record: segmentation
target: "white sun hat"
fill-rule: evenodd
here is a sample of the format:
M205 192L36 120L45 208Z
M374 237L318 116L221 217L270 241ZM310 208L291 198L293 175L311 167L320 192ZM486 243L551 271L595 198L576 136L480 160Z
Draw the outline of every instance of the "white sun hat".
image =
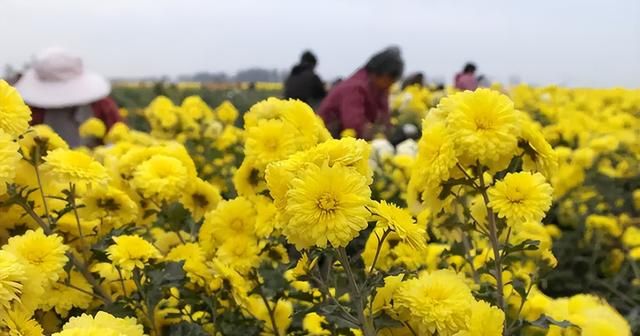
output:
M86 71L83 66L83 62L81 58L61 48L49 48L38 54L30 67L16 84L15 86L27 104L38 108L59 108L84 105L97 101L109 95L111 88L110 83L102 76L93 72Z

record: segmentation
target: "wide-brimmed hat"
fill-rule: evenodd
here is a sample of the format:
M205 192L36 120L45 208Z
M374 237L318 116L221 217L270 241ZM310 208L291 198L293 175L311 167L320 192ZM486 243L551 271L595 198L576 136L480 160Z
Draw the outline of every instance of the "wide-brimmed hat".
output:
M46 108L58 108L83 105L97 101L109 95L111 88L110 83L102 76L96 73L85 70L81 58L61 48L49 48L38 54L30 67L16 84L15 86L27 104L35 107Z

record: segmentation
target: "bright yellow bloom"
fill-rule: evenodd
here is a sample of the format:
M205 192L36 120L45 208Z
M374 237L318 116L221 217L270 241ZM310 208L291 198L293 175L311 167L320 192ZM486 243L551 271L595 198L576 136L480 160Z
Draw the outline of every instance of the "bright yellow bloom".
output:
M204 222L200 229L199 236L199 242L207 254L211 255L216 247L220 245L228 238L240 235L249 236L253 235L255 231L255 210L252 203L247 199L243 197L234 198L236 199L221 202L216 209L206 214Z
M306 331L308 335L313 336L320 336L331 335L331 331L324 329L323 324L328 324L325 317L314 312L312 312L305 315L303 319L302 325L304 330Z
M544 175L548 180L558 168L558 160L557 155L549 143L545 139L542 133L533 126L531 122L524 122L521 129L523 141L519 144L524 149L523 168L528 171L539 172Z
M487 89L479 89L475 91L466 91L454 94L442 99L438 107L445 116L446 123L456 147L456 152L465 167L478 161L491 167L500 169L505 167L493 167L493 165L504 162L505 158L510 159L514 154L517 144L518 126L516 113L512 102L508 97L498 92Z
M3 307L8 309L12 303L18 300L22 290L22 282L26 279L24 266L22 265L14 255L5 251L0 251L0 311Z
M78 210L84 219L100 219L102 223L117 228L136 220L138 216L138 206L126 193L110 185L105 189L90 189L81 199L83 207Z
M203 99L199 96L188 96L182 101L181 108L185 116L195 120L199 120L204 118L208 119L212 117L213 113L211 109Z
M43 336L43 329L32 317L30 313L18 307L14 307L13 309L5 310L0 310L0 334L10 336Z
M39 151L39 156L35 158L41 163L41 157L46 155L48 151L54 150L59 148L68 149L69 147L67 143L50 127L48 125L40 124L32 127L20 138L18 139L24 158L30 161L34 158L36 146Z
M18 153L19 145L11 139L11 136L0 129L0 195L6 194L6 184L13 182L16 174L16 167L22 156Z
M394 294L401 284L404 276L404 274L400 274L392 276L386 276L384 279L384 287L377 288L375 297L374 297L372 305L372 312L374 315L384 310L388 313L393 314L393 306L392 306Z
M58 148L48 153L44 159L46 162L42 165L42 170L51 176L51 178L60 183L65 184L73 183L79 187L90 185L105 185L109 182L109 177L104 166L103 166L88 155L80 151Z
M519 173L510 173L505 176L503 180L499 181L492 187L488 191L490 201L489 205L497 214L500 218L506 218L508 225L516 225L528 220L536 222L540 222L551 206L553 189L546 181L543 175L536 173L521 172Z
M25 133L29 125L29 121L31 120L31 112L28 106L24 102L17 90L11 86L5 81L0 79L0 129L14 138L16 138L22 134Z
M126 139L129 132L129 128L125 123L121 122L116 122L118 123L113 124L104 138L105 143L116 143Z
M430 335L436 333L442 336L451 336L461 331L468 329L470 320L471 308L474 299L467 284L460 276L449 270L439 270L432 273L425 273L418 278L405 281L399 286L394 295L394 307L401 317L415 324L418 328L417 333L423 335Z
M54 283L51 289L47 290L47 295L43 297L43 301L41 308L46 311L46 310L55 309L56 313L64 317L66 317L71 309L75 307L85 310L89 307L93 300L93 297L86 293L93 293L93 288L92 287L83 276L83 275L76 271L71 271L69 279L66 275L56 283ZM66 283L67 280L75 288L69 287ZM83 290L84 292L80 291L76 288Z
M222 262L226 264L231 268L235 269L239 274L246 274L253 269L259 266L260 260L259 256L261 249L256 238L252 236L240 235L233 236L228 236L217 251L215 257Z
M278 300L275 304L269 301L265 302L257 295L253 295L248 298L247 306L246 308L251 315L263 322L263 330L261 334L262 336L271 335L286 335L286 332L292 321L293 307L291 303L282 299ZM268 304L272 311L277 329L277 334L274 330L269 311L267 308L266 304Z
M233 124L237 118L239 114L239 112L231 102L226 100L217 107L215 111L219 120L227 124Z
M599 231L610 235L616 237L620 236L622 233L622 229L616 217L612 216L594 215L596 214L587 216L585 223L587 230L587 236L591 236L594 231Z
M107 248L107 254L109 259L117 266L126 271L130 272L137 268L143 269L150 259L158 259L162 257L159 251L149 242L137 235L125 235L121 236L116 236L112 238L115 243Z
M281 120L260 120L257 126L248 128L246 133L245 154L247 159L253 162L259 167L263 168L267 165L272 162L281 160L294 153L298 148L294 134L295 130Z
M61 332L53 334L53 336L99 335L116 336L143 336L144 332L143 327L137 323L136 319L128 317L126 318L117 318L106 312L99 311L94 317L90 315L84 314L78 317L72 317L63 327Z
M455 336L494 336L503 334L505 315L503 311L498 308L491 305L484 301L480 300L472 303L471 310L472 308L469 330Z
M222 198L220 194L220 190L215 186L196 177L190 185L190 189L184 193L180 201L186 209L188 209L191 213L193 218L198 221L208 212L216 208Z
M421 250L425 248L426 238L425 228L416 224L410 213L406 210L400 208L394 204L382 200L373 208L372 212L377 220L377 226L384 229L389 229L394 231L400 239L416 249Z
M288 220L282 232L299 250L313 246L325 247L329 244L334 247L344 247L364 229L367 225L368 212L366 206L370 201L370 190L367 185L366 178L354 170L338 164L330 167L325 164L321 167L311 165L291 182L292 187L287 194L287 203L285 211L285 215Z
M213 279L213 271L209 269L205 262L205 254L202 248L197 243L188 243L183 245L179 245L173 248L166 256L166 260L175 261L185 260L183 268L191 282L195 283L203 287L206 287L207 283Z
M78 130L81 137L86 138L92 137L101 139L105 135L106 131L106 127L103 121L95 117L91 117L84 122L80 125Z
M158 154L145 161L137 167L133 173L132 185L141 192L144 197L157 199L163 201L172 201L178 199L183 193L189 178L187 169L179 159L169 156Z
M27 276L42 276L52 282L57 281L64 270L64 265L69 261L65 254L68 248L63 242L62 237L55 235L45 235L41 228L35 231L31 230L20 236L15 236L9 239L8 243L1 248L15 256L25 267Z

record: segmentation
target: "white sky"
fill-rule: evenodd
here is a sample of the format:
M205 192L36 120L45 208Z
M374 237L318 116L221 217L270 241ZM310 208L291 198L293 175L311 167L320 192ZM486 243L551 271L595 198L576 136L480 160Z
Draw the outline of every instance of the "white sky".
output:
M315 0L235 0L231 1L209 0L0 0L0 64L20 65L40 49L54 45L70 48L83 56L88 67L111 77L129 77L167 74L171 76L199 71L224 71L230 73L251 66L290 68L305 47L314 50L319 59L319 74L328 79L348 75L374 52L390 44L400 45L409 71L421 70L430 78L436 77L449 80L465 61L472 60L478 64L479 72L504 82L512 76L537 84L556 83L568 85L640 87L640 0L432 0Z

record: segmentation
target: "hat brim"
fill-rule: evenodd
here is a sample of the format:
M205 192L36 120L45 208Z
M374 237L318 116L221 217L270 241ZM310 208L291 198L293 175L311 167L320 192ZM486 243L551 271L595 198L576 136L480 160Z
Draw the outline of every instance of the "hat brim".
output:
M33 69L29 69L15 85L15 87L19 92L26 103L31 106L42 108L60 108L74 106L85 105L99 100L109 95L111 88L110 83L103 77L95 73L87 72L76 78L70 80L59 82L49 82L40 80Z

